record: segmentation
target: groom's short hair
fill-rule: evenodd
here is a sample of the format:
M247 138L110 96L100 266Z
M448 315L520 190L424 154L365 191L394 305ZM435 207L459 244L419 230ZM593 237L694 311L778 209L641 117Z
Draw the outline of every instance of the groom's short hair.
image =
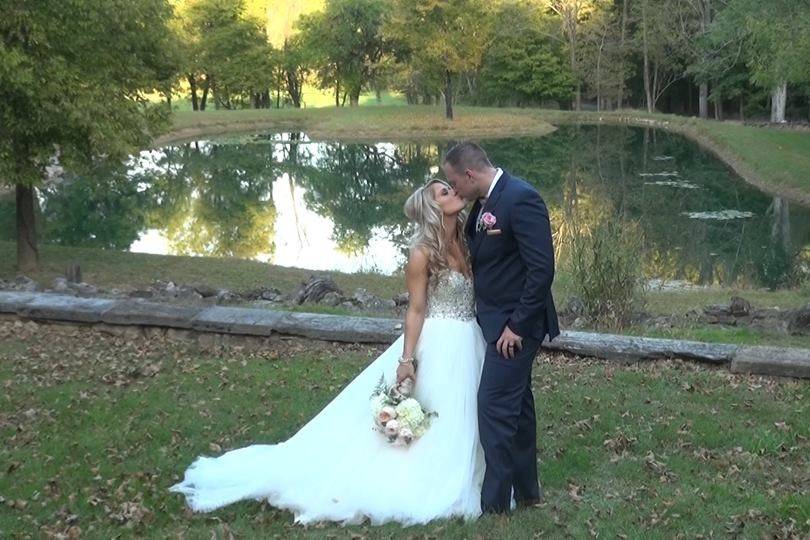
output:
M451 166L456 172L461 172L468 169L477 170L481 170L492 166L485 151L480 146L473 142L466 141L457 144L450 149L446 154L443 161Z

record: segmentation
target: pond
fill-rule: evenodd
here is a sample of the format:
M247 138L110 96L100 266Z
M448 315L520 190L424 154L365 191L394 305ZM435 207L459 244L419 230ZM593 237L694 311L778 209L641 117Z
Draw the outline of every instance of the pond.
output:
M151 253L246 258L317 270L397 272L404 261L409 232L401 207L408 194L430 176L449 143L401 143L353 144L311 141L300 133L261 133L208 139L141 152L120 166L109 166L82 177L67 175L64 181L41 189L41 234L44 242ZM607 220L638 223L644 235L643 264L648 278L697 284L777 285L785 281L810 253L810 210L763 193L743 182L724 164L682 136L647 128L592 126L564 126L548 136L480 141L494 163L534 184L548 204L561 246L566 222L597 226ZM13 200L0 201L0 220L9 240L13 235Z

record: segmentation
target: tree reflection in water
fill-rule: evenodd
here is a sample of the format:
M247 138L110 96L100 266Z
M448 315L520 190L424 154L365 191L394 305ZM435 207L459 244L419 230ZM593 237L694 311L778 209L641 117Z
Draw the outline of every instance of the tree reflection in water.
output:
M166 252L175 254L242 257L272 261L276 242L299 250L317 242L325 247L318 263L328 269L330 258L361 262L392 271L396 265L378 258L407 250L409 231L401 208L409 193L429 177L431 166L437 166L447 143L403 143L351 144L311 141L301 133L243 135L172 146L145 152L116 167L108 166L42 190L40 200L43 241L126 250L149 230L164 240ZM735 284L776 287L794 279L810 238L810 210L767 196L739 180L726 166L688 140L673 134L638 127L564 126L546 137L481 141L494 163L535 184L545 199L551 212L558 256L564 264L574 232L612 221L637 223L643 228L645 272L647 276L700 284ZM0 222L9 240L13 234L13 205L0 200ZM286 225L278 229L278 210L273 201L274 185L292 198L284 200ZM316 217L326 223L324 229L313 229L310 222ZM721 211L751 212L749 218ZM311 236L331 235L330 243Z

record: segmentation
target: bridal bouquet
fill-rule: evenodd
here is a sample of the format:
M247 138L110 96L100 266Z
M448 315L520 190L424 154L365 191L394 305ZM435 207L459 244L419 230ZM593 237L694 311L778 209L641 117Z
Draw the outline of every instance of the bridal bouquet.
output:
M384 383L384 376L381 377L371 397L371 406L374 417L375 429L384 435L389 443L399 446L406 447L414 440L422 436L429 427L431 417L438 416L437 412L426 412L415 398L410 397L414 383L413 379L408 378L396 385L389 387Z

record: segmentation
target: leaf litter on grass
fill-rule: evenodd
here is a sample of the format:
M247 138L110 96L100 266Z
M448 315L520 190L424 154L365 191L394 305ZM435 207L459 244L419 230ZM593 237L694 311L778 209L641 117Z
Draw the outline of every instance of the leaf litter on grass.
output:
M156 334L137 339L107 335L89 328L0 321L0 372L4 391L0 409L0 427L4 441L0 456L5 467L0 473L0 533L64 538L147 534L201 536L301 536L304 530L291 525L290 514L254 503L241 503L208 517L185 513L182 502L166 491L196 454L220 452L268 436L282 441L311 417L386 347L278 339L259 349L231 345L205 348ZM463 537L516 537L539 521L561 535L631 536L641 530L654 535L682 528L694 536L726 535L725 526L749 534L788 538L809 534L808 475L807 383L730 374L724 370L679 361L621 364L544 352L537 359L532 378L538 418L539 468L548 503L516 514L498 527L485 517L473 524L441 522L442 534ZM349 534L395 537L431 535L437 524L402 532L387 528L352 527ZM325 535L345 536L344 530L324 523Z

